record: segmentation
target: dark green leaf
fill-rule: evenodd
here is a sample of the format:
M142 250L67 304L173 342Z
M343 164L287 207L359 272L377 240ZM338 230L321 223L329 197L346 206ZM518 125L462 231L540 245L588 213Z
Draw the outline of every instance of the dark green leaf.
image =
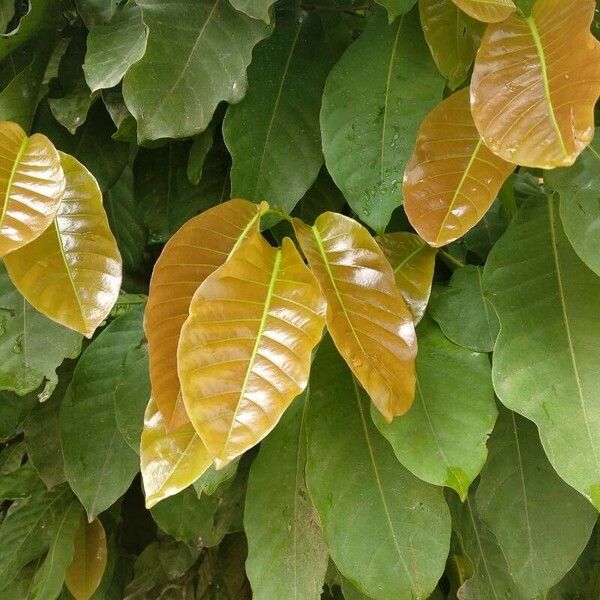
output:
M194 137L189 153L187 165L187 173L189 182L194 185L198 185L201 178L204 165L207 156L213 144L214 130L211 125L205 130Z
M466 234L461 240L469 251L473 252L482 259L485 259L493 246L504 232L507 226L509 221L505 213L500 200L496 200L478 223L471 229Z
M378 4L386 8L388 15L388 20L391 24L398 16L406 14L416 4L416 0L377 0Z
M312 225L317 217L323 212L329 211L342 213L346 200L331 178L325 167L322 167L316 180L300 201L294 210L293 215L298 217L307 224Z

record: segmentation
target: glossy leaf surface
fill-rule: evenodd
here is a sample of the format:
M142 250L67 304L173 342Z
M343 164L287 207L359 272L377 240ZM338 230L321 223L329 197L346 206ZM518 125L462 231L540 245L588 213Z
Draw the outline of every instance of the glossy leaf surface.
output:
M65 192L53 223L34 241L4 258L8 273L16 287L35 308L53 320L90 337L112 309L120 290L122 262L116 242L109 227L102 203L101 192L95 180L86 168L73 157L61 153L61 162L66 178Z
M480 42L484 26L464 13L452 0L419 0L419 7L420 18L424 35L440 73L448 80L448 87L452 90L456 89L466 78L473 61Z
M50 141L42 134L35 134L28 138L19 125L8 121L0 122L0 194L2 205L0 217L0 256L4 256L8 253L27 244L39 236L51 223L59 207L65 185L64 175L58 153Z
M141 469L146 499L146 505L149 509L163 499L178 493L196 481L210 465L212 461L205 446L189 422L167 431L162 413L158 409L154 399L151 399L145 413L140 452Z
M448 285L437 290L431 302L431 316L435 319L446 336L456 344L480 352L491 352L495 345L500 326L494 307L484 295L482 275L483 269L470 264L455 270Z
M241 103L229 107L223 126L223 136L233 158L231 175L232 195L257 202L264 200L289 213L315 180L323 161L319 125L319 113L325 80L332 62L329 44L319 16L314 12L299 18L294 13L282 14L278 20L274 34L258 46L248 71L249 89Z
M130 68L124 79L123 93L128 108L138 121L138 136L141 140L185 137L201 132L208 126L217 104L223 100L231 103L240 102L246 91L246 72L254 45L270 33L270 28L263 23L238 12L225 0L139 0L135 3L143 10L143 19L149 30L146 51L142 59ZM236 51L230 51L233 44Z
M403 186L404 204L408 218L419 234L432 246L441 246L447 244L462 236L478 222L490 207L504 181L514 169L513 165L493 155L481 139L471 117L468 89L462 89L443 101L427 116L420 127L415 150L406 167Z
M253 18L262 20L266 23L270 23L271 19L272 5L274 4L274 0L231 0L232 6L237 10Z
M264 207L242 200L232 200L207 211L187 222L167 243L154 268L144 320L144 326L148 342L153 399L164 415L164 424L168 431L189 421L181 399L176 354L181 328L188 315L191 300L199 285L236 250L250 231L258 231L259 218Z
M488 26L476 59L470 88L473 119L486 145L502 159L525 166L547 168L571 165L592 139L594 130L593 108L600 94L600 44L589 31L595 7L593 0L540 0L535 3L531 16L527 18L514 14L504 22Z
M419 478L433 484L451 487L464 499L470 485L479 473L487 458L486 440L493 428L497 413L493 393L489 360L486 355L472 352L450 343L431 320L426 318L418 327L419 351L417 358L417 384L414 404L409 412L388 424L373 410L372 415L378 429L390 442L399 461Z
M377 237L377 242L386 258L392 267L398 288L412 314L415 323L419 322L425 311L430 295L434 271L436 251L428 246L420 237L409 232L396 232Z
M258 455L251 467L245 503L244 527L248 540L248 556L246 567L255 600L270 600L274 598L296 598L306 600L318 600L321 596L328 559L328 552L323 539L318 515L309 497L305 481L304 472L306 461L306 412L311 393L308 387L305 394L297 398L286 412L278 425L262 444Z
M294 228L302 249L327 299L327 327L335 343L354 374L366 390L375 405L389 422L396 415L406 413L414 397L416 340L412 318L396 285L393 273L381 250L366 228L350 218L328 211L319 216L311 228L294 218Z
M505 20L515 11L516 7L512 0L453 0L458 7L473 18L486 23L497 23Z
M189 417L218 467L223 466L253 446L270 432L291 402L307 385L311 353L321 337L324 325L325 303L318 284L289 238L284 239L281 250L270 247L260 233L253 233L227 262L203 282L192 299L189 316L182 328L178 351L178 369L184 403Z
M107 563L107 548L106 535L101 522L97 518L89 523L82 521L75 537L75 549L73 561L68 569L65 582L67 587L76 600L89 600L99 585Z
M321 344L314 363L311 378L312 395L307 414L308 456L306 474L309 492L320 516L327 545L332 558L342 574L364 593L376 600L427 598L442 573L449 547L450 517L440 489L420 481L399 464L391 448L374 427L369 417L369 400L355 381L330 339L326 338Z
M600 301L600 280L577 256L565 236L558 214L558 199L533 198L523 204L507 231L491 252L484 271L484 287L498 314L501 327L494 353L493 370L494 388L500 400L509 408L534 421L538 426L542 443L552 465L563 479L588 498L596 507L600 509L600 450L596 433L600 427L600 407L596 401L600 388L600 378L593 352L600 329L595 313Z
M321 125L323 149L328 170L359 218L381 234L384 230L394 209L400 205L402 198L402 173L413 147L419 125L425 116L441 99L444 81L434 64L420 30L416 9L388 25L383 10L373 12L362 35L346 51L327 77L321 112Z
M541 446L535 424L503 408L489 443L490 456L482 472L476 496L477 509L482 518L495 535L506 558L511 575L520 588L531 598L545 596L551 586L558 582L567 572L585 547L597 518L597 512L585 499L558 476L548 461Z

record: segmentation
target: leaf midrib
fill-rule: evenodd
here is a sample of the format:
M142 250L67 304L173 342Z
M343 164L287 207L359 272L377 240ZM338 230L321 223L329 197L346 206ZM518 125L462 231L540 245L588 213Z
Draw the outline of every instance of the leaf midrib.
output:
M0 227L4 226L4 221L8 207L11 191L21 159L29 144L29 138L25 136L20 145L13 163L7 183L6 192L0 218Z

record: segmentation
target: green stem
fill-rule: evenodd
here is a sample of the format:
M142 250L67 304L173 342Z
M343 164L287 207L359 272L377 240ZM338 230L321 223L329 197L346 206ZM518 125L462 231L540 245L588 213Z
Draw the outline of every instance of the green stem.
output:
M438 253L442 259L454 266L456 268L460 268L465 266L465 263L453 256L448 252L444 250L438 250Z

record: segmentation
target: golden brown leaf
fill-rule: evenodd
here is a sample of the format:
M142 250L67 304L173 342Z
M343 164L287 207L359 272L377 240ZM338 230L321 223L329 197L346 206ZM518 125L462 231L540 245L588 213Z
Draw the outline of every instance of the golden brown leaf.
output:
M178 351L179 374L185 406L192 422L219 469L257 443L269 433L293 399L306 388L310 368L311 352L321 338L324 326L325 303L317 282L290 239L284 238L281 250L271 247L258 232L254 232L228 261L201 284L190 305L190 315L183 326Z
M503 21L509 17L516 9L515 4L510 0L453 0L456 5L466 13L477 20L487 23L495 23Z
M473 122L469 107L468 89L463 89L453 94L441 103L425 118L420 128L415 149L405 169L403 188L405 211L411 223L421 237L431 245L437 247L447 244L463 235L479 221L490 207L504 181L514 169L513 165L494 155L484 144Z
M83 520L76 534L74 542L74 558L66 573L65 583L69 591L76 600L89 600L101 582L107 564L107 548L105 531L99 519L95 518L90 524Z
M397 286L413 316L415 323L420 321L426 309L431 290L435 264L436 251L424 242L419 236L409 232L395 232L386 234L377 238L378 243L393 270Z
M548 168L571 165L592 139L594 131L594 106L600 94L600 43L589 33L595 5L594 0L537 0L528 19L515 14L504 22L488 26L476 59L471 84L471 106L475 124L486 144L495 154L512 163L531 167Z
M267 207L266 203L258 205L245 200L233 199L206 211L184 224L167 243L154 267L145 314L144 327L148 342L151 384L154 400L163 414L167 430L174 429L189 421L181 399L176 356L181 327L188 315L190 302L199 285L232 254L250 231L258 231L260 217Z
M391 267L377 244L366 228L352 219L333 212L326 212L319 216L311 228L295 218L293 224L301 247L327 299L327 327L336 346L381 413L390 422L394 416L405 413L412 404L415 386L415 359L417 347L412 317L397 287Z
M72 156L60 153L62 167L66 181L64 194L56 216L47 229L33 241L5 257L6 268L11 279L21 294L39 311L50 318L89 337L110 312L119 294L122 274L122 261L103 207L101 192L95 179L87 169Z
M3 197L0 218L0 257L34 240L51 224L58 209L65 185L65 180L58 153L48 138L38 133L28 138L19 125L8 121L0 121L0 193Z
M166 430L164 417L152 398L146 409L140 447L141 470L146 498L146 508L150 508L162 500L177 493L192 484L206 471L212 462L207 450L190 421L171 431Z

